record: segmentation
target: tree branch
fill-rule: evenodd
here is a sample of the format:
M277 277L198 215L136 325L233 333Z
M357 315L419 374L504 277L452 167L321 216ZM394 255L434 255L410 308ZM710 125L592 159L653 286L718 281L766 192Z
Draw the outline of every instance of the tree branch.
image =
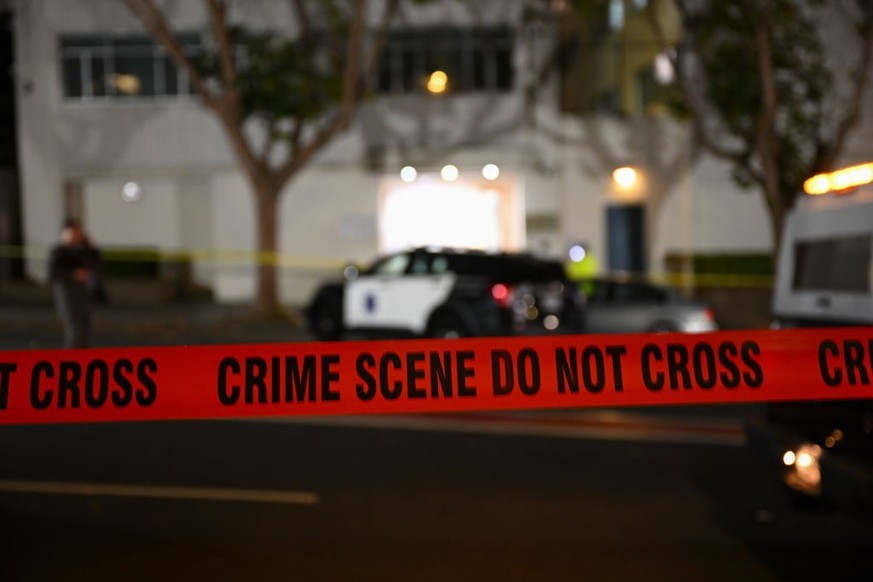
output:
M206 86L204 79L195 65L185 54L180 43L176 39L165 17L156 6L152 0L120 0L140 22L150 34L169 54L175 65L185 72L193 88L204 105L209 108L217 111L217 101L213 95Z
M237 109L238 103L237 71L233 52L234 48L226 18L226 5L218 0L206 0L212 30L218 46L220 63L220 73L223 84L224 93L233 109ZM238 111L233 112L238 115Z
M153 0L120 0L130 10L157 42L167 50L176 65L187 74L192 86L205 106L214 112L220 121L235 153L249 176L263 175L264 168L254 153L244 134L238 108L238 101L224 93L215 94L209 90L202 75L195 65L184 53L181 46L174 36L165 16L157 7ZM226 23L223 18L219 20L213 20L213 25L224 24L223 29L215 36L229 39ZM208 0L211 9L216 0Z
M294 124L289 135L289 141L290 155L293 156L300 147L300 142L305 123L304 119L300 118L294 119Z
M292 6L297 20L301 28L301 38L306 42L311 38L312 30L311 20L305 5L305 0L292 0Z
M276 177L279 184L283 184L301 168L335 136L347 128L354 113L355 108L361 97L358 82L360 71L360 60L362 40L364 33L366 3L362 0L354 0L355 8L350 27L346 50L345 67L343 73L343 93L339 109L336 115L319 130L309 143L292 150L288 160L277 170Z
M355 0L355 9L350 26L349 35L347 42L343 87L343 93L340 117L340 129L345 129L348 125L353 114L355 105L361 96L357 82L360 74L360 64L361 50L365 27L366 7L364 0Z
M758 58L758 72L761 94L761 110L756 129L756 145L763 175L765 196L776 199L780 197L779 168L777 161L778 155L778 143L774 135L777 101L772 46L772 28L768 3L764 2L758 6L755 22L755 40Z
M745 151L730 148L716 141L706 126L707 113L705 104L698 99L690 83L686 59L697 55L698 51L693 34L689 32L690 26L691 12L686 3L681 0L675 0L675 5L680 14L683 23L684 37L675 45L675 57L671 60L675 71L676 83L684 101L691 110L694 142L717 157L736 163L742 163L745 156ZM663 51L674 48L654 10L650 7L645 12Z
M303 146L296 149L292 148L292 151L287 161L275 171L276 181L278 184L283 185L298 171L302 168L334 137L342 131L345 127L339 121L339 116L326 126L309 142Z
M335 0L320 0L323 6L323 10L328 13L325 17L324 32L326 36L325 44L328 50L328 57L333 68L338 71L342 66L342 60L343 56L341 48L341 43L334 29L331 25L330 18L330 12L336 9Z
M612 150L604 136L601 128L602 120L598 117L592 118L583 118L582 122L585 129L586 137L586 142L589 150L594 153L597 158L601 168L605 168L609 171L627 164L628 160L617 156Z
M372 79L380 62L382 53L386 42L391 22L398 10L400 4L399 0L388 0L385 5L385 8L378 28L374 36L368 60L364 67L364 81Z

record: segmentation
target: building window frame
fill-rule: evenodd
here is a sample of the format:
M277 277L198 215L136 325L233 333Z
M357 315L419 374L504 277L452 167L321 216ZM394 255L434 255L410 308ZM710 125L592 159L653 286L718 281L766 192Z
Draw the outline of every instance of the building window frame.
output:
M141 33L121 34L94 33L90 34L64 34L58 38L58 55L61 95L64 103L120 103L162 100L190 100L193 94L187 75L175 66L166 50L147 35ZM181 32L177 37L187 57L197 60L202 53L200 32Z
M427 77L436 70L443 70L448 76L450 93L490 92L495 93L512 92L515 83L514 52L516 44L515 31L508 25L462 27L436 26L391 29L386 39L375 80L376 92L381 95L420 93L424 91Z

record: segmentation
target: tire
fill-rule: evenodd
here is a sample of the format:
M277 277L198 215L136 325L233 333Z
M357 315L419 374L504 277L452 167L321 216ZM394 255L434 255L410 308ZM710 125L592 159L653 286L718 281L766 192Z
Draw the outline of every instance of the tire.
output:
M331 301L321 301L313 307L310 313L310 330L319 341L335 341L340 339L344 333L341 310L338 305Z
M455 339L470 336L469 330L458 315L447 313L436 315L429 326L429 336L434 338L451 339Z

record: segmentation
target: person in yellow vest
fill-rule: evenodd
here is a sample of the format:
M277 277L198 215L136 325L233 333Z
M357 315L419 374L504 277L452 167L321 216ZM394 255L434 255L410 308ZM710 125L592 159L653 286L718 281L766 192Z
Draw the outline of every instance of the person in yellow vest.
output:
M571 281L577 283L580 289L587 298L589 299L594 289L592 279L598 275L599 271L599 262L592 252L591 253L585 243L577 243L570 247L569 252L569 260L565 266L565 270L568 277Z

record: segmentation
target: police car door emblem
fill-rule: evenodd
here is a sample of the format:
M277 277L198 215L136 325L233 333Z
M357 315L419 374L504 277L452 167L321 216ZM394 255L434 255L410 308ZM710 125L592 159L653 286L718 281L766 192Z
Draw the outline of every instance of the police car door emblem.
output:
M365 308L366 312L371 313L375 313L377 304L376 296L372 294L365 295Z

